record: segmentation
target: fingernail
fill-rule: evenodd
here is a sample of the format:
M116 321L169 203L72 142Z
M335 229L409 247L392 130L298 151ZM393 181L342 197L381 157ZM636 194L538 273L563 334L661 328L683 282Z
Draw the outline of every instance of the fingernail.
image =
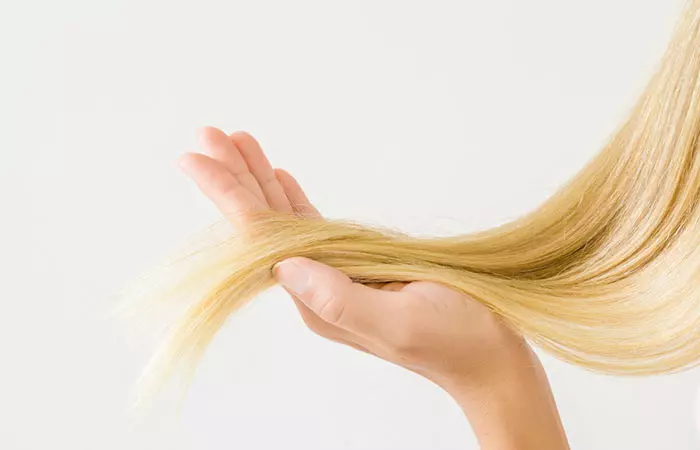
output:
M273 268L273 273L276 280L285 287L296 294L303 294L308 289L310 276L308 270L291 260L286 260L276 264Z

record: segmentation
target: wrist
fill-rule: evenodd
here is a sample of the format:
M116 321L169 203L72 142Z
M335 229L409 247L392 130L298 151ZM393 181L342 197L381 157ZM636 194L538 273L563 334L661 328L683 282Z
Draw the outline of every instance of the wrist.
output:
M453 397L457 399L479 399L493 392L501 392L511 386L534 381L533 375L545 374L537 356L527 342L519 336L514 335L512 339L506 340L499 348L497 354L492 353L486 356L482 362L472 363L462 370L455 370L451 372L442 372L430 377Z
M463 411L479 441L482 449L515 450L564 450L569 448L553 395L545 372L537 356L527 346L527 351L513 356L509 367L480 380L462 377L454 377L439 383L457 402Z

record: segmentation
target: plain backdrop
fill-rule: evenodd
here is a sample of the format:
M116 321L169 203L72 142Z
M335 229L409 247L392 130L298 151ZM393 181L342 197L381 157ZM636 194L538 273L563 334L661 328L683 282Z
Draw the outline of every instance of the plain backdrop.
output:
M417 234L462 233L497 225L534 208L597 153L634 102L662 56L683 1L596 0L565 2L552 0L456 1L356 0L351 2L299 0L159 1L3 0L0 4L0 278L0 449L39 449L377 449L476 449L474 437L458 406L443 391L410 372L316 336L306 329L289 298L278 287L267 292L228 322L209 349L185 397L179 419L157 415L137 424L128 413L130 391L152 348L133 342L110 314L110 295L219 216L214 208L178 170L174 161L181 152L199 150L195 132L202 125L252 132L264 146L273 164L294 173L323 214L394 227ZM542 355L574 450L682 450L700 447L694 410L700 372L645 378L617 378L590 373Z

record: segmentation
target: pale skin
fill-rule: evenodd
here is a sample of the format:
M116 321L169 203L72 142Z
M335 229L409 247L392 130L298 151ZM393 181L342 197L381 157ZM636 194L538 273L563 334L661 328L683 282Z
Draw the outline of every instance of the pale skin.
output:
M365 284L355 283L343 273L331 267L303 257L294 257L274 265L273 275L290 295L306 325L316 334L404 367L434 382L454 398L464 412L482 448L486 450L553 450L570 449L546 375L539 360L525 340L474 299L436 283L417 281L409 283ZM245 212L269 209L300 215L321 216L292 175L281 169L273 168L256 139L244 131L227 134L212 126L200 129L200 140L205 153L186 153L179 158L180 167L224 215L236 218L234 225L243 230L247 225Z

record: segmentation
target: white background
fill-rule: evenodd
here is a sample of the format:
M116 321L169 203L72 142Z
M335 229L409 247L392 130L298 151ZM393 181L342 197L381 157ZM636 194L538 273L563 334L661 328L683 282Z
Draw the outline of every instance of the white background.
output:
M536 206L598 151L640 92L664 49L682 5L681 0L498 1L223 1L4 1L0 5L0 274L0 449L476 449L475 441L461 411L444 392L412 373L315 336L304 327L290 300L276 287L229 321L206 355L187 394L179 420L157 420L135 424L127 413L129 392L150 350L131 346L120 323L109 317L110 295L219 215L175 166L177 155L197 149L196 129L203 125L249 130L263 143L274 165L294 173L323 214L392 226L411 232L440 234L466 232L502 223ZM615 378L592 374L543 356L573 449L681 450L699 447L693 409L700 372L642 379Z

